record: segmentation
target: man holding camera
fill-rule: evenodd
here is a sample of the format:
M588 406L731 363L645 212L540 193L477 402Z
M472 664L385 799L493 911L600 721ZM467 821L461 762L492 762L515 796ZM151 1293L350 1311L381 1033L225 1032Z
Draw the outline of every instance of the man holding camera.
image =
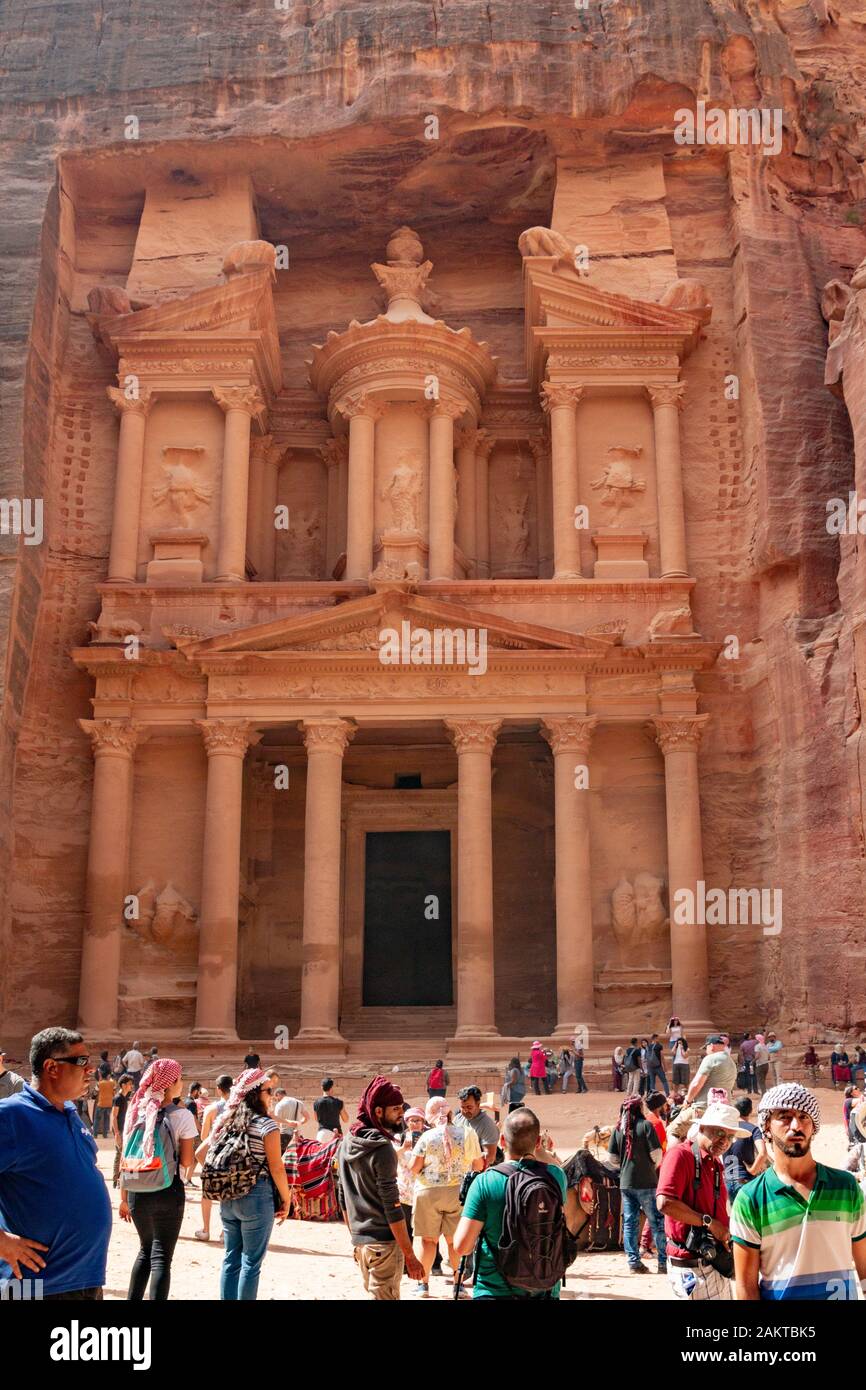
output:
M727 1209L727 1196L722 1158L734 1139L748 1137L750 1132L740 1127L740 1116L733 1106L714 1101L696 1122L698 1131L696 1139L677 1144L668 1150L662 1162L656 1196L657 1208L664 1215L669 1279L677 1297L696 1301L733 1299L733 1260L730 1249Z

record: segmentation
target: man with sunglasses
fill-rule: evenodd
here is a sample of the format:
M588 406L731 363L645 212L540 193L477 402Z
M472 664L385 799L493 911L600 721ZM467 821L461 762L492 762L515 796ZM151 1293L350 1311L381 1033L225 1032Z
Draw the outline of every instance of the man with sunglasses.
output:
M45 1029L33 1037L30 1050L31 1080L18 1094L0 1102L0 1298L101 1299L112 1220L111 1206L104 1178L97 1167L97 1144L77 1113L74 1103L89 1087L94 1071L81 1034L61 1027Z

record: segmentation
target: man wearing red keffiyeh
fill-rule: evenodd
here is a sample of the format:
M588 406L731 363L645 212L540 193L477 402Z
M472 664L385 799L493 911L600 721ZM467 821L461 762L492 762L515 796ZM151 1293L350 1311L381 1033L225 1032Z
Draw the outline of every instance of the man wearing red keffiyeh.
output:
M361 1269L365 1289L374 1300L395 1301L400 1299L400 1283L404 1270L411 1279L423 1280L423 1269L413 1251L400 1201L397 1183L397 1161L392 1139L403 1121L403 1095L385 1076L377 1076L365 1089L358 1106L357 1117L341 1147L339 1169L347 1221L351 1234L355 1260Z

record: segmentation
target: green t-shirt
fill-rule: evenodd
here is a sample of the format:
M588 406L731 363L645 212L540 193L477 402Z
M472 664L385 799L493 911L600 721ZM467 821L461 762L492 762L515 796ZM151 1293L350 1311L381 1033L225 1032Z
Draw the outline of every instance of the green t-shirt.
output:
M513 1292L498 1270L493 1252L497 1248L501 1236L504 1216L505 1197L508 1175L488 1169L477 1176L470 1187L462 1213L469 1219L484 1222L476 1249L476 1266L473 1299L513 1297ZM567 1189L565 1171L554 1165L549 1165L549 1171L559 1184L564 1202ZM548 1296L558 1299L560 1295L559 1282ZM520 1297L542 1298L548 1295L536 1293Z
M723 1088L730 1093L735 1087L737 1075L737 1065L726 1051L704 1055L696 1074L704 1082L694 1099L694 1104L706 1106L708 1102L708 1093L711 1088Z

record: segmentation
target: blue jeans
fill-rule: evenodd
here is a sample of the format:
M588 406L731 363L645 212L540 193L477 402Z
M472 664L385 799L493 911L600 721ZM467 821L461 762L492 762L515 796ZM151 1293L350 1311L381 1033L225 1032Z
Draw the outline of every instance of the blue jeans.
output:
M252 1301L256 1300L260 1271L275 1219L273 1188L269 1175L264 1173L251 1192L242 1198L221 1203L225 1251L220 1280L220 1299L228 1301Z
M669 1087L665 1071L662 1067L650 1067L648 1071L648 1079L647 1090L648 1094L654 1093L656 1089L656 1079L660 1080L663 1092L667 1097L670 1093Z
M629 1267L633 1268L640 1263L638 1244L640 1211L643 1210L650 1224L658 1256L659 1265L665 1268L667 1259L664 1223L656 1207L656 1188L647 1189L621 1189L624 1245Z
M575 1073L578 1090L578 1094L588 1092L588 1087L583 1075L584 1061L583 1057L575 1060Z
M94 1137L109 1137L110 1131L110 1127L111 1107L104 1107L96 1106L94 1111L93 1124Z

